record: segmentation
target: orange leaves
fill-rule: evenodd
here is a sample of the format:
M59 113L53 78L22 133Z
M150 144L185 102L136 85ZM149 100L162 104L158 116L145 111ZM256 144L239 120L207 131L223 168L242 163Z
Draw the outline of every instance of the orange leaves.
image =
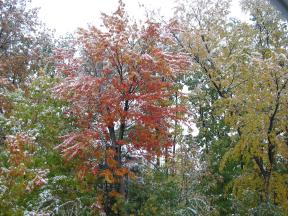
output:
M109 168L109 169L113 170L120 166L120 164L118 164L118 162L115 157L118 154L114 151L116 150L111 149L107 149L109 150L106 150L106 163Z
M125 175L129 173L129 169L125 167L121 167L121 166L115 158L116 154L115 150L109 149L106 152L105 163L107 166L107 168L103 170L101 170L97 167L96 167L92 169L92 173L95 175L97 174L101 177L103 177L105 181L111 184L118 182L119 182L119 177L121 178L125 176Z
M115 182L115 180L112 173L109 169L105 169L107 170L102 171L100 175L100 176L104 177L105 181L106 181L111 184Z
M124 167L125 168L120 168L115 170L115 174L118 176L122 177L127 174L128 174L129 171L128 168Z
M115 168L113 172L111 169L106 169L101 172L99 176L104 177L105 181L111 184L118 182L122 178L126 175L128 175L130 177L134 178L135 176L127 167L124 167L120 168Z
M112 197L116 197L115 198L123 196L120 194L120 193L114 190L113 190L108 194Z
M107 164L109 167L109 168L113 169L117 168L118 163L114 158L110 157L108 157L107 160Z

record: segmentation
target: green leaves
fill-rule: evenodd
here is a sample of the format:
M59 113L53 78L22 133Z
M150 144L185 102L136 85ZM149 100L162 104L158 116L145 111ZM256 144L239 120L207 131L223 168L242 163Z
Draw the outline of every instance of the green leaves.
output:
M57 80L44 75L37 78L31 83L30 87L24 91L19 89L13 92L8 92L7 97L11 102L13 107L9 117L3 118L3 128L6 134L6 138L5 145L2 149L2 156L0 162L1 172L7 173L0 177L3 185L7 187L9 192L5 194L5 200L1 199L3 206L1 206L1 211L12 211L14 205L20 205L15 211L21 212L29 204L34 206L33 199L35 202L37 196L41 193L43 186L50 184L51 178L56 175L63 174L64 167L66 166L57 151L53 149L59 141L59 136L71 127L71 120L64 116L63 112L67 104L62 101L56 100L51 94L50 90L57 81Z

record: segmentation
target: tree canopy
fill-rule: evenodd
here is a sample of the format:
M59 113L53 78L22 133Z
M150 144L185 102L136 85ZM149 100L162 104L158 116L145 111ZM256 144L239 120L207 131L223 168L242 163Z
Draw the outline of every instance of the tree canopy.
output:
M229 16L230 0L182 0L178 2L171 20L165 21L149 15L141 22L130 19L122 0L112 14L102 14L102 27L79 28L75 34L58 38L38 20L38 10L31 7L28 0L0 1L0 215L98 215L117 216L176 215L287 215L288 209L288 122L288 85L287 20L265 0L241 0L242 9L251 17L250 21L241 21Z

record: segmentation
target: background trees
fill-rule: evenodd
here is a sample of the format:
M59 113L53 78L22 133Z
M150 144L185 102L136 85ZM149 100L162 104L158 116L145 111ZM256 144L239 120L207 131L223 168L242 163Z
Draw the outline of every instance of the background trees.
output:
M211 172L216 172L213 176L216 184L211 189L221 196L217 200L217 196L210 199L215 203L222 214L226 214L227 208L220 208L225 203L232 206L231 200L235 204L233 199L229 198L229 188L231 188L236 199L260 214L269 214L261 212L263 207L262 202L268 209L275 205L279 205L277 198L286 202L285 193L287 187L286 183L275 179L282 179L286 175L281 171L276 169L278 156L282 163L285 157L281 151L284 140L284 131L276 126L276 125L286 118L280 117L281 107L285 110L286 69L282 70L285 65L279 66L279 58L286 59L285 43L280 43L285 40L286 22L279 15L267 2L243 1L243 8L251 14L253 23L249 24L227 19L227 7L219 2L198 1L188 9L180 6L178 11L183 31L174 35L180 46L179 47L186 50L190 55L195 67L187 84L194 90L191 100L197 113L196 117L200 131L198 144L203 143L206 160L211 161L207 168ZM236 203L235 209L228 209L243 214L249 214L249 210L239 208ZM223 191L217 189L217 185L226 186L226 198L222 198ZM208 12L199 9L200 7L209 8ZM276 186L283 192L276 192ZM281 207L285 209L286 204L282 203ZM275 180L274 184L270 182L270 178ZM222 171L219 174L219 164ZM275 198L270 197L272 192ZM274 177L270 177L274 171ZM276 120L277 116L282 119ZM282 146L276 150L278 145Z
M286 159L286 151L287 145L285 144L285 115L287 109L286 104L287 77L286 60L286 36L284 22L280 17L278 12L274 11L265 1L259 5L252 1L244 2L250 9L253 20L255 23L252 27L254 35L254 40L251 46L253 47L253 54L248 53L249 60L250 64L243 66L243 71L248 70L243 75L247 81L235 88L234 98L229 99L228 105L233 112L231 115L227 115L227 119L234 130L238 130L239 137L233 150L227 153L224 160L232 153L234 158L237 154L242 158L244 165L243 169L242 180L247 179L249 175L253 175L253 181L259 181L257 199L263 202L282 206L285 210L287 204L284 191L287 186L281 179L285 178L286 174L282 172L282 164ZM246 187L255 189L248 182ZM239 183L241 189L243 184L239 178ZM231 101L237 101L242 104L235 103ZM280 159L281 165L277 163ZM279 39L278 35L282 35Z
M49 50L49 46L52 47L52 41L50 32L45 29L38 19L37 14L38 13L37 9L33 9L29 4L30 2L26 0L9 0L7 1L0 1L0 8L1 13L0 22L0 60L1 64L0 71L1 71L0 75L2 79L5 78L15 85L25 84L24 83L32 72L36 73L39 69L39 66L44 67L48 60L44 57L53 50Z

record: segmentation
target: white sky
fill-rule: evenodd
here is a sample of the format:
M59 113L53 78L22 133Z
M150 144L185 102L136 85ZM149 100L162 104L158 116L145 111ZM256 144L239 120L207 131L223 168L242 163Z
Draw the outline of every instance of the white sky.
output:
M100 17L101 12L108 13L108 14L115 11L118 5L118 0L32 0L32 6L40 7L40 11L39 15L41 20L46 23L49 28L56 30L56 35L64 34L67 32L72 32L79 27L86 27L88 23L92 24L97 25L101 24ZM144 17L145 11L144 9L139 8L139 1L149 9L160 9L162 15L169 18L173 13L173 8L175 5L175 0L122 0L125 4L130 17L139 18ZM238 18L243 19L243 14L241 14L241 10L237 0L232 0L232 15Z

